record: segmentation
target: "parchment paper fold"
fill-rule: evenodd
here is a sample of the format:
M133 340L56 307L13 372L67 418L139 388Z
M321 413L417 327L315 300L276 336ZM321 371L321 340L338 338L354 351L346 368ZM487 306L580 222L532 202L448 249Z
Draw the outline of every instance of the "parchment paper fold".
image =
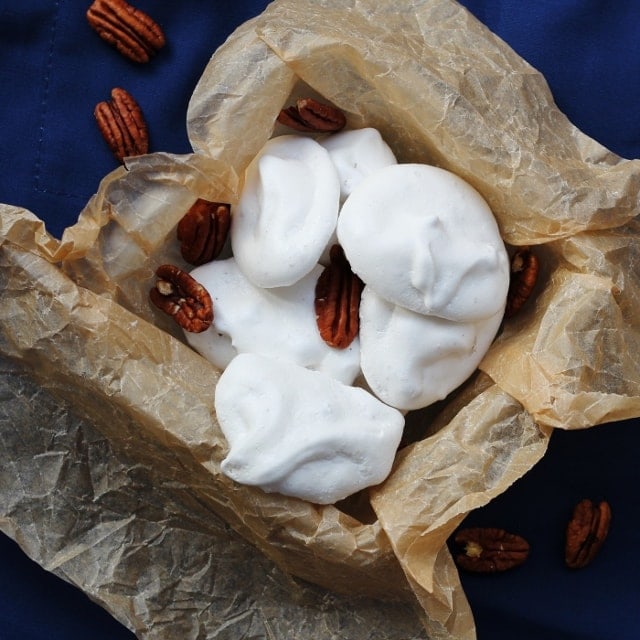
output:
M362 596L414 603L430 638L475 638L473 618L445 542L467 513L501 493L543 457L552 428L580 428L640 415L640 373L637 363L640 309L637 235L638 163L617 157L576 129L556 107L543 78L461 7L450 0L395 2L388 0L277 0L260 16L240 27L213 56L193 94L187 117L193 154L158 153L133 159L104 178L97 193L60 241L49 236L36 215L16 207L0 206L1 352L94 427L116 453L153 479L181 488L198 509L217 515L260 550L285 573L352 597ZM534 295L520 315L506 322L477 374L462 389L437 406L410 418L420 437L400 451L387 482L340 505L321 507L233 484L218 469L227 449L212 407L218 371L185 345L179 331L147 302L156 266L167 261L182 266L174 227L196 196L235 203L246 165L274 131L275 115L298 94L321 95L346 111L349 127L376 126L402 162L426 162L449 168L472 183L491 204L507 245L534 245L543 267ZM141 541L120 540L110 559L110 572L122 571L130 591L115 598L94 581L84 585L79 570L68 576L143 637L163 637L168 624L185 635L209 599L228 592L211 584L210 574L187 571L167 546L136 575L124 560ZM194 612L186 616L187 604L169 599L158 615L144 615L131 602L153 600L170 578L160 575L152 588L146 581L154 564L188 572ZM33 548L30 528L8 508L0 518L3 529ZM105 538L93 519L83 542L89 550ZM53 551L45 544L38 556L49 564ZM205 624L202 637L215 637ZM189 513L181 503L175 515ZM3 457L16 451L5 445Z

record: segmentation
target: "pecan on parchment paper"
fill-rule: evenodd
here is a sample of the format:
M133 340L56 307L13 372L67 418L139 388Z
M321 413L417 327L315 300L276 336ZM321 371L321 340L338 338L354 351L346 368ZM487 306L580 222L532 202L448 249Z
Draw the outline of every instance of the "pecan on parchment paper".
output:
M177 238L180 243L181 253L185 261L194 265L200 265L211 261L219 255L223 248L228 237L231 221L230 204L209 201L198 198L179 222L177 228Z
M122 162L125 157L146 154L148 150L148 131L142 110L136 101L126 90L117 87L111 90L111 100L98 103L94 109L94 113L100 132L118 161Z
M529 247L522 247L515 252L511 260L511 273L505 313L506 318L514 316L523 306L531 294L536 283L539 269L539 262L537 257Z
M199 333L205 331L211 326L213 319L213 304L210 296L206 289L194 279L191 275L174 265L166 264L158 267L156 271L158 278L155 285L149 292L150 298L154 305L172 317L184 330L194 333Z
M124 0L95 0L85 14L90 25L104 41L112 45L123 55L134 62L145 63L165 45L165 36L160 26L147 14L140 10L133 7Z
M317 325L321 336L326 343L333 347L343 349L349 346L359 332L359 311L363 282L357 275L353 273L341 246L336 244L331 247L330 254L330 263L319 276L315 289L315 308Z
M588 499L583 499L575 507L571 518L567 526L565 544L565 563L567 567L574 569L583 568L592 562L602 546L607 536L611 519L611 511L610 506L605 500L597 504Z
M505 571L516 567L524 563L529 554L530 548L529 543L521 536L507 532L502 529L474 527L460 530L454 535L454 542L462 549L455 557L456 564L468 571L479 573L493 573Z
M305 132L338 132L346 126L346 118L343 112L334 106L320 102L312 98L301 98L296 101L296 105L282 109L277 118L278 122L295 130Z

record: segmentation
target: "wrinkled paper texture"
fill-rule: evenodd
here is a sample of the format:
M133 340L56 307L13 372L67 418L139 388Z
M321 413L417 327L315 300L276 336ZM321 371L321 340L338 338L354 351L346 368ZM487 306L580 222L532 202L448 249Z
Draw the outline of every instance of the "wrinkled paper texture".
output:
M0 206L0 284L5 302L0 312L2 355L25 370L16 380L36 379L43 392L62 399L82 421L82 438L71 439L39 472L44 483L57 488L65 458L79 456L108 496L114 480L142 501L155 500L155 485L172 492L160 521L168 523L166 535L151 526L143 532L139 504L101 521L78 505L79 518L87 524L80 541L56 521L23 514L33 490L7 477L2 488L8 495L0 525L47 567L60 570L143 638L190 637L196 627L203 637L219 637L218 621L238 612L217 610L213 603L228 596L236 565L226 555L202 555L195 564L161 538L178 535L183 519L198 519L199 532L235 549L240 544L218 518L264 553L283 572L343 595L357 611L368 611L362 597L404 602L424 624L424 630L402 628L405 637L475 639L474 621L445 541L468 513L504 491L543 457L552 428L577 429L640 415L639 329L640 303L637 238L638 162L619 158L577 130L555 106L543 77L457 4L450 0L406 1L280 0L237 30L212 58L191 98L187 122L194 154L157 153L133 159L106 177L76 223L57 242L34 214L15 207ZM468 180L489 202L509 246L533 245L543 266L533 297L521 314L506 322L476 375L448 400L408 418L417 437L399 452L392 473L384 484L335 506L321 507L231 483L219 471L227 447L215 418L213 395L219 371L186 346L179 330L147 301L156 266L169 261L185 268L175 236L176 224L196 197L236 203L245 167L270 136L283 132L274 123L279 110L299 94L321 95L345 111L349 127L376 126L401 161L441 165ZM313 638L398 637L400 627L377 619L378 628L313 630ZM114 451L120 474L108 474L87 452L86 440ZM63 440L73 421L57 426L41 416L37 422ZM158 549L132 566L130 556L148 544ZM2 455L12 461L21 448L4 439Z

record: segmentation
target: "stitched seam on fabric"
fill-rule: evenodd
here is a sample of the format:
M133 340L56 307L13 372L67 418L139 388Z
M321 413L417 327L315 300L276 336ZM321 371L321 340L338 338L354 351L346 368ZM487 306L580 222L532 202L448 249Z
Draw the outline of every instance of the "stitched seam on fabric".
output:
M45 70L43 88L43 93L40 105L39 132L37 151L34 176L34 189L38 192L46 192L46 189L40 189L40 182L42 163L42 157L45 135L45 128L48 105L49 92L54 49L60 12L60 1L58 0L54 4L54 11L55 11L51 28L51 36L49 41L48 56ZM69 195L67 194L58 194L61 195Z

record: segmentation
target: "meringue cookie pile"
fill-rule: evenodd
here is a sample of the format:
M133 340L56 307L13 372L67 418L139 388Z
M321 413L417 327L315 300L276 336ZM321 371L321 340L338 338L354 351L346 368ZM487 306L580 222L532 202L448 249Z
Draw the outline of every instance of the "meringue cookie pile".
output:
M215 403L218 420L230 448L221 470L237 482L328 505L384 480L390 471L403 430L405 411L423 407L445 397L472 374L501 326L509 280L508 257L496 223L486 202L469 184L449 172L428 165L400 164L377 130L369 128L336 133L319 140L297 135L285 135L269 140L246 170L242 194L232 214L231 239L233 257L199 266L190 274L208 290L214 305L214 323L205 333L185 333L190 345L223 370L216 392ZM345 349L330 348L319 336L314 309L315 286L329 247L339 241L352 268L365 284L360 307L360 335Z

